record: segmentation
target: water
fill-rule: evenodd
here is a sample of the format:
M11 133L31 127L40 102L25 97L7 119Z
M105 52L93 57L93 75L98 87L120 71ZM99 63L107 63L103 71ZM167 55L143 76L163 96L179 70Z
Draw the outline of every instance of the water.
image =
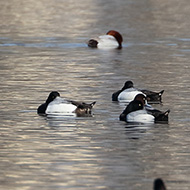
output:
M190 130L189 91L190 87L189 64L190 56L189 39L189 13L190 5L188 0L173 1L131 0L103 1L47 0L29 1L13 0L13 1L0 1L0 76L1 84L0 113L1 123L0 132L1 136L0 141L0 189L19 189L36 190L40 189L49 190L58 189L81 190L98 189L137 190L152 189L152 183L155 177L163 177L169 189L178 189L185 190L190 188L190 165L189 136ZM121 104L111 102L111 94L120 88L126 80L132 80L136 87L149 89L157 91L164 89L163 105L153 105L157 108L163 110L170 109L169 125L161 124L136 126L127 124L118 120L118 116L123 110L125 106ZM94 110L94 118L47 118L36 115L36 110L39 105L44 102L51 90L58 90L63 97L90 102L97 101ZM121 32L124 38L123 49L106 51L87 48L86 42L91 38L105 33L111 29L115 29Z

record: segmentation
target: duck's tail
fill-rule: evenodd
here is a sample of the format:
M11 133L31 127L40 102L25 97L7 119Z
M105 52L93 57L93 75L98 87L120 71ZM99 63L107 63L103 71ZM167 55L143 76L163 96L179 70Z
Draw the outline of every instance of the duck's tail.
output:
M163 90L159 92L159 96L163 96L162 95L164 92L164 90Z

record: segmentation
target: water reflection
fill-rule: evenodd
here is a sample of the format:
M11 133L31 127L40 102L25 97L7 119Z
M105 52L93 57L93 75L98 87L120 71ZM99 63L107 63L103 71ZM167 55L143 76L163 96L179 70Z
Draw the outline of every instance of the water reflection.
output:
M151 133L149 131L150 128L155 126L153 125L142 125L138 124L140 125L134 124L126 124L125 131L126 131L126 135L129 139L133 139L134 141L134 139L139 140L137 139L142 138L147 135L151 135Z
M73 1L50 0L30 1L15 0L0 2L0 60L0 77L1 83L0 114L1 124L0 155L1 159L0 166L2 172L0 176L2 189L43 189L50 190L59 188L72 189L116 189L121 190L129 187L133 190L140 189L152 189L152 182L155 177L162 177L171 189L188 189L189 183L189 130L189 73L189 21L187 15L190 5L188 0L178 1L150 1L145 0L125 1L121 0L115 1ZM137 88L145 88L155 90L164 89L163 105L155 105L154 107L161 110L171 109L169 125L133 126L119 121L118 117L126 106L111 102L111 94L127 80L133 80ZM37 116L36 109L52 90L57 90L66 98L89 102L98 101L94 110L94 118L49 118ZM124 37L123 50L104 51L96 49L89 49L85 43L92 37L100 35L111 29L117 29Z

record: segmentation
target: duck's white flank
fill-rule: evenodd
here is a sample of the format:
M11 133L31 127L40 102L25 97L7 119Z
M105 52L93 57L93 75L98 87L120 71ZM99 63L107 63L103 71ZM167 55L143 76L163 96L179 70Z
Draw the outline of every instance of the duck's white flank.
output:
M70 114L74 114L74 110L75 111L77 107L71 103L64 99L63 98L57 97L54 101L50 102L46 110L46 114L61 114L65 115Z
M146 110L137 110L139 111L135 111L130 113L126 116L127 122L131 122L144 123L154 123L155 119L155 118L154 116L147 113Z
M121 92L118 97L118 101L121 102L128 102L126 103L133 101L136 95L139 94L144 94L142 92L137 90L138 89L132 88L128 88L130 89L127 89ZM145 93L144 95L146 96Z
M119 45L117 40L116 40L114 36L108 35L102 35L101 37L100 35L97 41L98 41L97 47L98 45L98 48L103 49L107 49L111 48L109 49L114 48L118 48L118 44Z

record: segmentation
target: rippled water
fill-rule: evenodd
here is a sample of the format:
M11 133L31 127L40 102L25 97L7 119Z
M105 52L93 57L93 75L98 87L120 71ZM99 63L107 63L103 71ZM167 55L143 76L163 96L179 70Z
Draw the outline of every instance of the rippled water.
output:
M125 190L152 189L152 180L157 177L163 177L169 189L185 190L190 188L190 154L189 147L190 119L189 102L190 80L189 71L190 59L189 16L190 5L188 0L171 0L167 1L159 0L122 0L112 1L70 0L66 1L60 0L26 0L0 1L0 78L1 82L0 115L1 120L0 135L0 189L42 189L46 190L59 189L81 190L98 189L112 189ZM165 110L169 108L171 111L168 125L162 124L134 126L118 121L118 116L123 110L125 106L111 101L111 94L120 88L126 80L132 80L136 87L149 89L157 91L164 89L163 105L154 105L157 109ZM36 110L39 105L44 102L51 90L58 90L63 97L89 102L97 101L94 110L94 118L47 118L36 115ZM123 50L105 50L89 49L86 44L88 39L105 33L111 29L116 29L124 36Z

